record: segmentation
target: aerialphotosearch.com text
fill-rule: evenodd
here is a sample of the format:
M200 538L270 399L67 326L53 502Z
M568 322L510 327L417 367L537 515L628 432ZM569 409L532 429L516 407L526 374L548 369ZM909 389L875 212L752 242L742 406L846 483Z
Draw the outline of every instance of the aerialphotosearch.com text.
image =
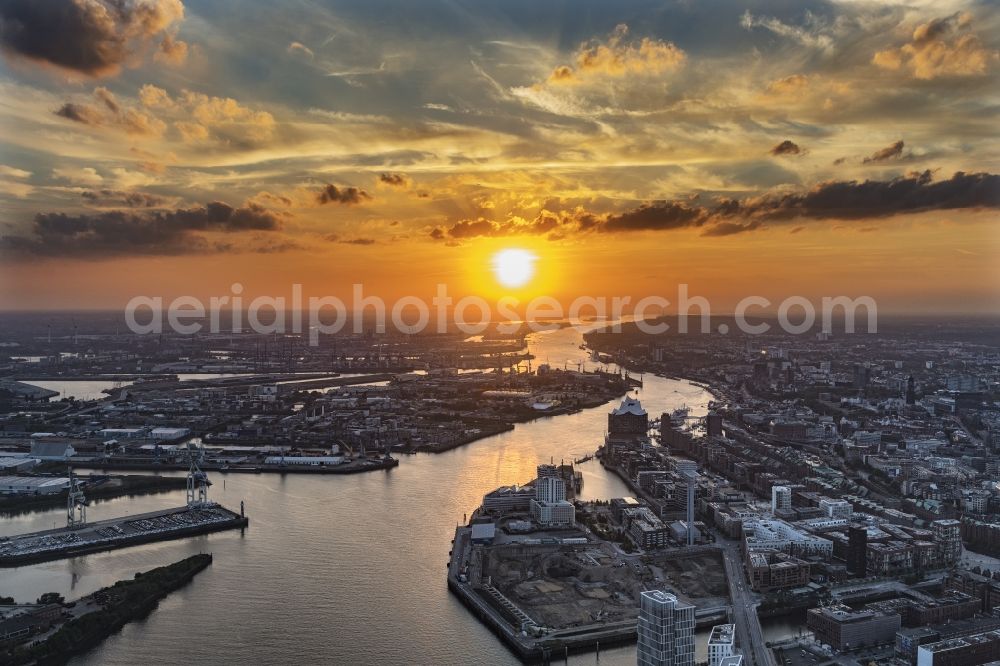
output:
M447 284L438 284L431 302L415 296L404 296L390 303L375 295L366 294L362 284L353 284L350 303L332 295L304 297L301 283L292 285L288 296L257 296L244 303L242 283L233 283L227 295L210 297L207 304L195 296L179 296L166 303L161 296L135 296L125 305L126 326L136 334L157 334L169 331L179 334L214 333L307 334L310 345L318 345L321 337L346 331L360 334L372 329L381 334L391 327L399 333L416 334L426 332L445 333L455 329L472 336L486 333L491 326L497 334L515 334L525 326L532 332L551 330L566 325L590 327L605 320L610 331L619 332L623 321L634 321L640 331L654 335L669 331L729 334L728 323L712 327L710 302L706 297L689 294L688 284L679 283L674 301L657 294L634 299L629 296L578 296L566 306L553 296L538 296L524 302L509 295L492 302L471 294L457 299L448 294ZM817 302L802 296L790 296L776 303L763 296L744 296L731 312L738 331L748 335L760 335L772 331L772 323L761 318L776 311L776 325L787 334L803 334L811 331L819 320L823 332L832 333L835 321L842 321L844 333L854 333L856 320L864 320L863 332L877 333L877 305L872 297L824 296ZM691 318L698 318L697 330L692 331ZM676 317L675 328L667 321ZM665 316L670 309L677 314Z

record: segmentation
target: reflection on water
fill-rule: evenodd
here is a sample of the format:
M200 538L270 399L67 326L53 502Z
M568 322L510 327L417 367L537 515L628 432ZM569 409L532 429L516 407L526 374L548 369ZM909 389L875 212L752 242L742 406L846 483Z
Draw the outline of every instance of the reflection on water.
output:
M25 383L58 392L59 396L56 400L70 397L85 401L105 399L108 395L104 391L132 384L132 381L97 380L82 380L60 379L58 380L31 380Z
M26 602L49 590L76 597L119 579L202 551L216 554L213 565L182 590L169 596L146 621L131 624L73 664L202 663L473 664L517 664L513 655L448 592L444 575L454 528L495 486L530 481L538 463L579 458L600 446L606 426L607 406L518 425L514 430L437 455L404 456L399 467L386 472L330 477L306 475L248 475L211 473L210 497L234 509L244 500L251 525L244 533L230 532L0 571L0 592ZM695 416L704 414L710 395L695 385L647 376L638 396L653 416L686 404ZM586 358L578 331L565 329L534 336L530 346L538 359L548 358L553 366ZM184 491L109 501L92 507L91 520L183 504ZM583 498L607 498L629 494L623 483L592 461L579 466L584 475ZM60 509L2 520L0 534L47 528L64 520ZM634 646L601 651L601 665L635 664ZM571 664L597 663L594 654L571 657ZM704 659L706 632L699 633L697 658Z
M108 397L107 391L133 384L133 380L83 379L49 379L45 380L31 380L25 383L59 392L60 396L56 399L73 397L82 401L99 400ZM253 375L246 373L175 373L179 381L223 379L234 379ZM355 372L354 374L340 374L335 376L343 378L363 376ZM311 380L287 380L279 383L294 383ZM314 375L318 373L308 373Z
M806 619L804 611L795 615L769 618L761 618L762 635L767 642L775 642L801 635L807 632L805 625Z

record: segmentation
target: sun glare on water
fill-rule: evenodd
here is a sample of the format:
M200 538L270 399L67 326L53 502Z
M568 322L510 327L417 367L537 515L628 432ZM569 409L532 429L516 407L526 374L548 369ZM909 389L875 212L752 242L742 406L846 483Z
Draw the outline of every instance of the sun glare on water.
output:
M513 248L500 251L493 255L492 263L495 276L501 285L512 288L525 286L534 275L537 256L526 250Z

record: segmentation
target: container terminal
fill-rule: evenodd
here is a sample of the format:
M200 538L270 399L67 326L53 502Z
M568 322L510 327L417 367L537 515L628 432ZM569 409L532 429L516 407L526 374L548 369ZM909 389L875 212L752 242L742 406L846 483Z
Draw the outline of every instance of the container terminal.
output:
M239 514L207 499L207 477L192 460L187 489L188 502L185 506L89 523L86 517L87 501L73 476L67 501L67 527L8 537L0 539L0 567L9 567L73 557L85 554L154 542L171 540L230 529L245 528L249 522L241 502Z

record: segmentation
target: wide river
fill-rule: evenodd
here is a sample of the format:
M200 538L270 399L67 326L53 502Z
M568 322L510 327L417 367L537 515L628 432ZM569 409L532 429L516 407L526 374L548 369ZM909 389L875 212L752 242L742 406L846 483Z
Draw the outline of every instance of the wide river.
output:
M211 474L210 498L236 510L244 500L251 525L244 533L229 532L0 571L0 593L26 603L51 590L73 599L144 570L202 552L214 553L214 563L186 587L168 596L146 620L132 624L71 664L111 665L198 663L241 664L517 664L519 660L446 589L446 565L455 526L480 503L483 494L501 485L530 481L538 463L574 459L595 451L602 442L609 405L517 425L514 430L440 454L405 455L397 468L388 471L344 476ZM646 375L643 388L635 393L653 418L686 404L694 417L705 414L711 394L696 385ZM529 346L538 363L548 362L555 368L587 360L579 330L568 328L529 336ZM93 520L183 505L183 491L94 503L87 514ZM605 499L630 494L622 482L593 460L578 467L584 474L583 499ZM49 528L64 522L64 510L53 510L0 519L0 534L7 535ZM570 658L573 664L634 665L634 645ZM705 660L705 632L699 632L697 659Z

